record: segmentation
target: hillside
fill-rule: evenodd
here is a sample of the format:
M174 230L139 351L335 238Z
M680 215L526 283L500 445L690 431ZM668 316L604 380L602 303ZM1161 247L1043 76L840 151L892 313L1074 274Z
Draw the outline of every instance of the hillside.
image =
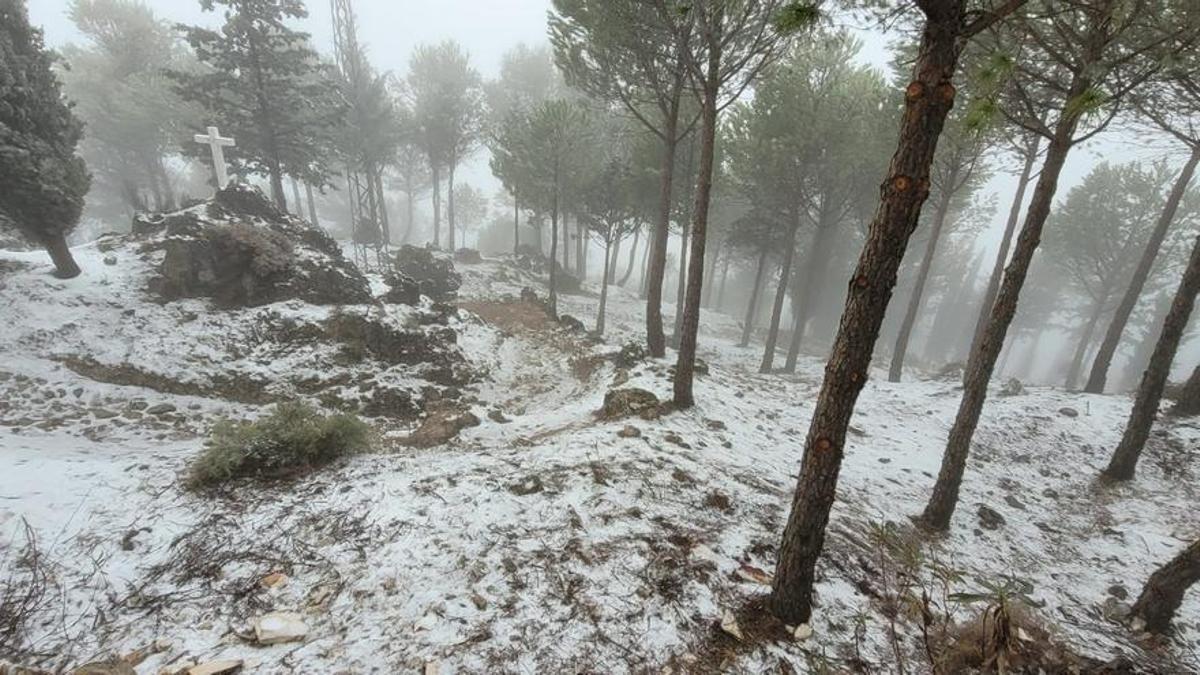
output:
M1200 423L1174 420L1160 425L1132 484L1109 488L1094 481L1125 423L1129 400L1034 387L988 400L951 535L911 547L906 523L924 505L960 395L955 380L869 381L856 412L820 580L811 638L769 641L770 626L731 625L763 592L782 527L823 362L807 356L797 376L757 374L758 347L737 348L737 321L720 313L704 315L696 409L608 420L596 417L611 389L641 388L667 399L671 364L622 347L640 336L642 305L636 294L616 287L610 295L609 334L601 341L557 324L519 294L527 286L544 296L544 279L511 256L456 265L464 280L452 307L424 299L414 306L381 301L387 285L377 274L365 278L372 299L356 305L319 305L298 297L227 309L211 298L162 299L152 282L162 258L148 237L105 237L75 251L84 276L57 281L38 252L0 252L0 602L0 657L52 672L117 657L141 673L184 672L193 665L232 659L247 672L762 672L927 671L920 624L904 599L916 590L979 592L1009 576L1026 582L1048 637L1031 629L1019 639L1061 645L1061 663L1115 663L1124 656L1149 673L1200 670L1200 597L1189 595L1168 641L1148 642L1112 619L1154 568L1199 534ZM216 419L259 417L275 402L295 398L364 415L380 438L375 450L305 475L196 492L181 480ZM279 611L299 613L308 633L299 641L260 647L251 627L256 617ZM447 410L475 417L456 437L417 443L413 434ZM597 299L591 287L561 299L561 310L592 326ZM967 624L983 607L962 601L953 620Z

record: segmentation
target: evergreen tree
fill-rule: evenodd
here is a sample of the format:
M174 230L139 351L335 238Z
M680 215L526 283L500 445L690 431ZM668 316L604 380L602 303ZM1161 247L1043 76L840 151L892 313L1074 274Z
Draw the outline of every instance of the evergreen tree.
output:
M309 35L288 28L287 21L308 16L302 0L200 0L205 12L224 7L224 23L218 31L192 25L180 27L200 62L209 67L200 72L170 71L180 96L201 106L212 122L236 138L238 151L231 157L235 170L268 177L273 199L280 208L287 209L283 180L285 174L303 178L308 183L319 187L327 183L330 174L328 159L334 140L331 136L344 107L330 66L321 62L309 43ZM184 147L200 158L208 150L190 143Z
M72 279L81 273L64 238L77 226L90 183L90 175L83 160L75 153L83 133L83 126L62 94L60 83L52 69L56 57L45 47L41 31L31 26L23 0L0 0L0 223L14 227L28 239L45 247L56 267L56 276Z

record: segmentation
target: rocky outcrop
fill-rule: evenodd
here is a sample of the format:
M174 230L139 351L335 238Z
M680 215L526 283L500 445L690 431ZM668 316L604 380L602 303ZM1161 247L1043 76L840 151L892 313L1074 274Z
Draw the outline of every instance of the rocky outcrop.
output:
M150 281L150 289L165 300L206 297L225 307L252 307L295 298L314 304L359 304L371 301L368 281L342 254L337 242L320 230L277 210L258 189L238 183L219 191L213 200L175 213L137 216L133 226L134 234L149 238L143 250L161 250L163 254L158 276Z
M405 245L396 253L393 272L406 276L417 283L421 295L425 295L436 301L450 300L456 296L462 282L461 276L455 271L453 260L447 255L431 249Z

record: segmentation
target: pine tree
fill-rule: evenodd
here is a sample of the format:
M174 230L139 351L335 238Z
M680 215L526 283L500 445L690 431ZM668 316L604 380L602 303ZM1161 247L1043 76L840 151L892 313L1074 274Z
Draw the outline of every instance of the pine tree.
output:
M41 31L31 27L23 0L0 0L0 220L9 223L31 241L43 245L54 262L58 278L73 278L81 273L71 254L65 238L77 225L90 184L90 174L76 150L83 133L83 127L62 95L59 81L52 70L55 57L45 46Z
M225 22L218 31L196 26L180 26L200 62L209 68L197 73L170 70L180 96L201 106L216 125L236 138L237 150L230 159L236 170L268 177L273 199L280 208L287 209L283 180L285 174L301 177L309 184L321 186L328 182L330 149L335 142L331 135L343 110L332 70L309 45L309 35L289 28L286 21L308 16L302 0L200 0L202 9L213 12L219 6L225 8ZM185 144L185 148L200 158L206 150L194 144Z
M1200 580L1200 539L1152 574L1131 610L1131 615L1134 619L1144 622L1146 631L1161 633L1167 630L1188 589Z

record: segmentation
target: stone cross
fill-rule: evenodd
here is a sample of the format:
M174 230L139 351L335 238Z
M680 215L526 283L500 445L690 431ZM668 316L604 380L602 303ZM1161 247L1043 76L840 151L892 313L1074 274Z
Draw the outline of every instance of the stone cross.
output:
M194 136L194 142L202 144L206 144L210 146L217 185L217 190L223 189L228 181L227 170L225 162L223 148L236 146L234 139L221 137L216 126L208 126L206 134L198 134Z

